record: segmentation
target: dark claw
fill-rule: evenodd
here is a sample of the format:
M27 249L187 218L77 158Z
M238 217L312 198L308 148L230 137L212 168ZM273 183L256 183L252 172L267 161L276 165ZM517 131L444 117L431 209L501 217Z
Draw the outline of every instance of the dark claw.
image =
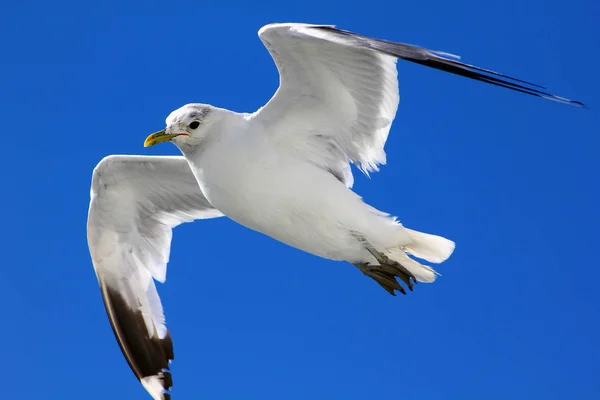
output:
M397 296L396 295L393 288L390 287L382 284L378 282L380 285L382 287L389 293L393 296Z
M396 274L408 287L411 292L413 289L413 285L410 280L409 276L402 271L397 271Z
M405 283L406 283L410 291L413 291L413 286L409 276L404 272L404 268L400 266L400 268L394 265L382 264L384 265L371 265L367 263L358 263L354 265L360 269L363 273L373 279L390 294L395 296L394 290L397 290L405 295L407 294L406 290L402 287L396 279L396 277L400 278Z
M359 263L355 264L363 273L376 281L387 291L392 294L395 289L406 295L405 289L400 285L396 279L397 277L406 284L409 290L413 292L413 288L417 283L416 277L406 268L398 262L390 259L387 255L378 251L367 243L366 249L376 258L380 265L369 265L369 263Z
M395 280L393 275L384 273L386 272L375 270L371 270L369 276L376 280L381 284L384 284L390 288L398 290L402 290L402 286Z

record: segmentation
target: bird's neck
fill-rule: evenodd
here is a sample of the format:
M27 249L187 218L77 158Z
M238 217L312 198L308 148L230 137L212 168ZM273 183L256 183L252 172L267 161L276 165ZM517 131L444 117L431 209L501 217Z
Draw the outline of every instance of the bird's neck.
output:
M180 149L185 157L189 159L199 160L203 158L208 151L209 153L212 148L229 140L234 136L237 135L242 131L244 123L244 115L224 109L214 109L212 112L217 114L210 123L210 125L205 127L202 135L197 142L187 146L181 146Z

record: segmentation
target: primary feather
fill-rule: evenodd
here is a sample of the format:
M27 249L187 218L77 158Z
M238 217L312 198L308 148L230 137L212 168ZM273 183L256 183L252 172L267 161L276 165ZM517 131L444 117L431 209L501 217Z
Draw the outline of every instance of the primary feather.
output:
M166 372L173 357L171 338L165 324L163 309L153 278L161 282L165 281L173 226L196 219L217 217L223 215L211 207L202 194L185 158L179 157L109 156L102 160L95 169L92 177L91 200L88 219L88 241L94 267L99 281L107 312L117 340L134 373L147 388L156 400L166 400L169 396L163 392L171 386L170 373Z

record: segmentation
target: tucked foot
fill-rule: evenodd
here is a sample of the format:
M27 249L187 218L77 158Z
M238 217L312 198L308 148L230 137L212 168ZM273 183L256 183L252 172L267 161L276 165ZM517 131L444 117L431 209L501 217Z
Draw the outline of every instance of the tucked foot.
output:
M360 269L364 274L370 277L380 284L383 288L391 294L395 296L394 289L406 294L405 290L398 282L395 278L398 277L405 283L411 292L414 286L417 282L416 278L412 272L398 262L390 259L387 255L377 250L361 235L357 235L357 237L363 245L376 259L379 265L373 265L367 262L363 263L355 263L354 265Z
M388 266L402 272L403 273L399 275L402 280L408 285L410 290L412 291L412 286L417 283L416 278L413 273L398 262L390 259L384 254L382 252L381 255L382 259L378 261L384 265ZM410 282L412 278L412 283Z
M367 249L377 260L381 265L385 265L401 271L403 274L398 276L408 285L412 286L410 279L411 277L414 284L418 283L413 273L406 268L398 262L390 259L385 254L378 251L371 247L367 247Z
M367 276L373 279L389 293L395 296L394 290L397 290L406 295L406 291L399 283L396 279L396 277L400 278L408 287L411 292L414 286L410 279L411 276L404 272L405 269L400 269L394 266L386 265L372 265L368 263L355 263L354 265L362 271Z

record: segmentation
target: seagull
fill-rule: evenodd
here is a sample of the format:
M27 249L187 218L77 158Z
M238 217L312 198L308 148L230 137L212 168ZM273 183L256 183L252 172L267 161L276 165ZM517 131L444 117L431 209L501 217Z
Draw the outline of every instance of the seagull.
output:
M89 249L107 313L117 341L132 370L154 400L170 400L172 379L169 367L174 357L172 341L154 280L165 283L173 227L185 222L225 216L246 227L316 256L350 263L392 295L413 290L417 282L433 282L438 274L422 262L441 263L453 253L455 243L443 237L410 229L388 214L368 205L353 190L352 164L367 175L386 162L384 146L399 103L399 94L396 63L400 59L542 98L583 108L583 103L551 94L543 87L488 70L460 62L457 56L416 46L376 39L325 25L284 23L266 25L257 32L275 62L280 76L279 88L267 104L254 113L239 113L205 104L187 104L169 114L165 128L146 137L144 147L172 141L180 150L183 156L113 155L103 158L93 171L87 229Z

